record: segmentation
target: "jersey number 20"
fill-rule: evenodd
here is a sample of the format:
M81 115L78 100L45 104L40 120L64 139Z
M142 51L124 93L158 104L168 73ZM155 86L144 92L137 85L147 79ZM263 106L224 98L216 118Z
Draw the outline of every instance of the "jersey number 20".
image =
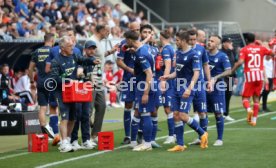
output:
M261 63L261 58L260 54L249 54L247 55L251 58L250 59L248 63L248 67L251 68L259 68Z

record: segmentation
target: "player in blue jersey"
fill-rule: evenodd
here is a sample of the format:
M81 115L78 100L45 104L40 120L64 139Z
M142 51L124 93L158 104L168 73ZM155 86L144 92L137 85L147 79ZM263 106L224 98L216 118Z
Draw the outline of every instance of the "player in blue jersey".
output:
M49 74L45 72L46 61L49 56L51 47L54 45L55 41L54 34L48 33L44 35L44 46L36 50L33 54L32 59L29 66L29 74L32 86L35 86L34 83L34 77L33 72L36 67L37 71L38 78L36 86L37 91L38 105L40 106L39 113L39 119L43 134L44 132L48 133L49 137L54 138L52 144L55 145L60 141L60 138L58 134L58 117L56 113L56 111L50 111L50 126L47 124L45 116L49 102L49 92L44 86L44 82L49 78ZM52 116L56 116L57 117L52 117Z
M137 84L136 93L136 98L135 102L139 112L141 118L143 133L144 140L145 142L133 148L133 151L146 151L152 149L151 143L152 131L153 126L152 125L151 113L154 112L154 104L150 100L155 100L155 91L156 87L154 84L154 80L152 79L154 70L154 59L150 52L150 46L146 45L139 41L139 33L132 31L127 31L125 34L126 41L128 46L135 48L134 74L136 77Z
M174 94L172 102L174 107L175 132L177 141L177 145L167 151L174 152L183 151L187 148L184 145L184 138L183 140L184 132L184 123L186 123L193 129L198 133L201 138L201 142L200 146L203 150L208 147L208 133L204 131L194 119L188 115L194 95L195 94L194 89L197 88L197 81L199 77L200 73L200 64L199 57L195 51L190 48L188 43L189 41L189 34L185 31L176 33L176 44L178 48L176 52L176 71L166 76L161 77L160 80L167 79L171 79L176 78L174 84Z
M161 52L161 56L164 64L159 70L157 66L156 69L156 73L157 79L164 75L166 76L175 71L175 68L173 64L174 63L174 59L175 53L173 48L171 44L170 45L171 38L171 34L167 30L163 30L165 31L160 32L160 40L162 47ZM175 143L174 130L174 125L173 112L171 108L171 99L173 95L173 80L171 79L172 80L162 81L160 83L160 88L162 92L162 95L161 100L164 107L164 110L167 116L168 131L169 131L168 137L164 142L164 144L171 144Z
M135 88L134 81L135 83L134 70L134 58L133 60L134 55L134 51L129 48L126 43L126 40L124 40L120 43L119 47L119 51L117 56L117 60L116 62L118 66L124 70L123 81L123 83L127 83L127 88L122 88L122 99L125 103L124 114L124 123L125 137L123 141L123 144L129 144L131 141L130 136L131 116L131 112L133 107L133 103L135 100ZM138 33L139 33L140 29L140 24L137 22L133 22L129 24L129 29ZM134 137L133 141L136 141L136 137ZM138 119L134 117L135 120L140 120Z
M159 52L159 50L154 41L153 36L154 31L152 26L148 24L146 24L141 26L140 33L141 41L142 39L144 44L149 46L149 51L154 60L154 69L156 68L155 65L155 60ZM157 112L160 105L162 105L162 98L161 91L157 86L156 94L154 102L155 105L155 109L153 113L151 114L153 127L152 133L151 142L153 148L157 148L161 147L155 140L157 134L158 126L158 116ZM159 83L159 75L158 77L155 70L153 74L154 79L154 83L155 81L158 86ZM139 131L138 134L138 141L142 139L142 131ZM143 124L142 122L139 124Z
M53 83L55 80L56 86L54 93L58 104L61 117L60 127L60 131L62 139L61 144L59 148L60 152L68 152L74 150L70 142L70 137L74 126L76 109L76 103L64 103L62 97L62 85L66 82L73 80L77 80L77 66L85 63L85 65L93 65L101 63L93 57L84 57L81 55L77 55L73 53L74 44L70 37L64 36L59 42L60 50L61 50L60 54L55 57L51 62L51 68L50 77L53 79L49 82ZM66 78L66 81L63 79Z
M208 121L207 115L206 96L206 91L204 83L204 75L209 83L211 78L210 75L210 71L208 61L209 63L208 58L206 54L206 51L204 47L197 43L197 31L192 29L188 30L189 38L189 43L191 46L197 53L199 57L200 65L200 73L198 81L198 87L195 92L195 95L193 100L193 104L194 114L199 115L199 119L197 120L195 116L194 119L198 121L201 127L204 131L207 131ZM191 145L198 145L200 144L200 140L198 137L196 140L188 144ZM211 85L207 85L208 87ZM211 88L206 88L209 89Z
M216 121L217 131L218 136L217 139L213 145L216 146L222 146L223 144L222 137L223 139L224 124L224 120L223 115L226 109L225 98L225 92L226 86L223 78L231 74L231 65L229 61L228 56L224 53L218 50L219 47L221 43L221 38L218 36L214 35L209 37L208 44L208 48L209 52L207 54L209 59L209 63L211 75L212 79L211 79L213 91L211 92L207 92L207 111L210 112L214 112L215 114Z

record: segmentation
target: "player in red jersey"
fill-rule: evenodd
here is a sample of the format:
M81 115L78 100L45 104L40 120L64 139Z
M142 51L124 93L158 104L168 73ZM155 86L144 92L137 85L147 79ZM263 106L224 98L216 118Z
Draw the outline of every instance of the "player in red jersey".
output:
M246 33L244 36L245 40L247 44L244 48L241 49L240 53L239 60L234 66L232 70L232 74L240 65L244 64L244 73L245 81L242 94L242 99L244 108L247 110L247 122L251 125L256 127L256 123L259 109L259 96L260 96L263 85L264 79L265 79L264 72L263 57L267 55L273 55L272 51L262 46L258 45L256 45L255 40L255 35L251 33ZM250 106L250 101L249 101L252 96L253 96L253 103L254 101L253 111Z

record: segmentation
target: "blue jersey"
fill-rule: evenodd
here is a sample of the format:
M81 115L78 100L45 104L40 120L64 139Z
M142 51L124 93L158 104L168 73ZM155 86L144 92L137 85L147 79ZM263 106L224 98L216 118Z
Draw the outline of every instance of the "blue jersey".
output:
M204 81L204 77L203 64L205 64L209 62L208 57L206 51L204 47L198 44L197 43L193 49L194 49L197 53L199 57L200 65L200 75L198 79L198 81L202 81L202 82Z
M214 77L222 73L226 70L227 70L231 69L231 65L227 55L224 53L220 51L219 51L214 55L207 53L209 59L209 63L210 69L211 77ZM224 94L225 93L218 90L217 91L217 87L214 87L214 94L216 93L220 93ZM223 78L220 79L216 82L223 81Z
M38 87L43 87L45 79L46 80L48 76L48 75L45 71L46 61L49 56L51 47L47 46L44 46L38 49L33 53L32 60L36 65L37 72L38 76L38 82L37 80Z
M180 50L176 51L176 81L175 81L177 85L175 85L175 89L177 90L177 94L178 94L182 95L185 90L184 86L183 88L184 83L186 88L190 85L195 70L200 70L200 64L199 57L196 52L195 50L190 49L187 51L182 51Z
M122 59L123 61L128 67L133 68L134 68L134 54L128 51L124 51L124 49L123 49L126 44L126 40L125 40L121 41L121 42L119 46L119 50L120 49L117 55L118 59ZM129 81L130 78L134 76L129 72L128 71L124 71L123 78L124 81Z
M136 78L137 82L137 86L139 86L139 82L144 81L146 81L146 75L144 71L148 69L151 69L154 74L154 58L152 55L151 47L148 45L142 45L141 47L136 50L135 54L134 71ZM143 93L144 89L144 85L141 83L139 88L137 90L138 93ZM153 91L151 88L150 93Z
M174 55L175 53L173 48L172 45L167 45L163 47L161 54L164 61L169 60L171 61L171 69L170 73L174 72L175 71L175 67L173 65L174 59Z
M49 57L48 57L46 61L48 63L46 64L51 64L51 62L54 58L60 54L60 46L55 46L51 48ZM78 55L82 55L80 49L76 47L74 47L73 50L73 54Z

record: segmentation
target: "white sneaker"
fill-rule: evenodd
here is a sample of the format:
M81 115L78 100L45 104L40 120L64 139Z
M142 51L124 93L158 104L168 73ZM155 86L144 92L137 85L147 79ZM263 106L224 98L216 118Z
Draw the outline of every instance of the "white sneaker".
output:
M233 119L233 118L229 116L225 116L224 120L225 119L227 121L234 121L236 119Z
M131 141L130 145L128 146L132 149L133 149L138 145L137 141Z
M152 150L152 148L151 144L149 145L147 145L144 143L141 144L133 148L133 151L148 151Z
M77 140L76 140L74 141L73 141L71 145L74 151L76 151L81 149L83 148L79 145Z
M62 143L58 149L61 150L59 151L63 153L68 152L73 152L74 151L71 144L69 143Z
M92 142L95 142L93 143L98 144L98 136L94 138L92 138Z
M188 143L188 145L200 145L201 140L197 138L198 139L196 139L192 142Z
M161 146L155 141L151 141L151 144L152 148L161 148Z
M55 135L51 127L47 124L47 125L44 126L45 130L49 137L53 139L55 136Z
M221 140L216 140L214 144L212 145L215 146L223 146L223 141Z
M166 140L165 140L163 144L174 144L175 142L175 137L173 136L168 136Z
M95 148L95 146L96 146L98 145L90 140L88 140L82 144L82 149L87 149L87 150Z

